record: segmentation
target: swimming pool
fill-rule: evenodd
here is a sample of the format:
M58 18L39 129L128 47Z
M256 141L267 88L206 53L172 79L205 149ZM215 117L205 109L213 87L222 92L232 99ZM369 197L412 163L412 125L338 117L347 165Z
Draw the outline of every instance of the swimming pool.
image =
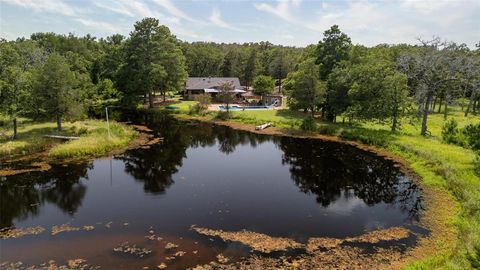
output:
M272 109L272 107L270 106L244 106L234 105L230 105L229 108L231 110L244 110L242 109L249 110L259 110ZM226 106L222 105L220 105L219 108L221 110L226 110Z

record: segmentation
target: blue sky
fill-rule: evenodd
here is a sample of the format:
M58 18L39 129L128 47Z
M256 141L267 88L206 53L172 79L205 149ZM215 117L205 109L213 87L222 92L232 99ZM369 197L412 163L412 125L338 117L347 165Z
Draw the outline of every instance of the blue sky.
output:
M189 41L244 42L267 40L276 44L303 46L318 42L322 37L322 33L335 23L352 38L353 43L371 46L381 43L406 43L415 44L417 37L429 38L434 35L460 43L465 43L472 48L480 41L480 0L359 0L351 1L317 0L278 0L264 1L230 0L219 1L207 0L13 0L0 0L0 36L10 40L36 32L74 33L78 35L92 34L97 37L104 37L116 33L127 35L133 28L134 22L144 17L154 17L159 19L161 23L167 25L178 38Z

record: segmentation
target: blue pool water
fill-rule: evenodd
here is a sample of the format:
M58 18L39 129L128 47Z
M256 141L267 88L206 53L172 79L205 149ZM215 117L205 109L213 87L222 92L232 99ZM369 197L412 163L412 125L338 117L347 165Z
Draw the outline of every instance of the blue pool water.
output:
M269 106L244 106L234 105L230 105L229 108L231 110L240 110L244 109L246 110L263 109L271 109L271 107ZM221 110L226 110L226 106L222 105L220 105L219 108Z

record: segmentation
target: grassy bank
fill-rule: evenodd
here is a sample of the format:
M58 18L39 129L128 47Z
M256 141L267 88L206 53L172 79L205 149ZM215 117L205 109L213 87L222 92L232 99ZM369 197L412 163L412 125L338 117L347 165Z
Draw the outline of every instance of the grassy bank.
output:
M391 133L387 124L367 122L352 125L340 123L333 124L317 121L316 133L338 136L346 140L357 141L382 148L399 156L406 160L410 166L421 179L423 186L432 190L436 202L444 201L433 206L445 209L429 209L435 212L435 219L441 223L437 228L440 232L431 232L435 237L435 250L434 254L416 261L407 266L408 269L480 269L480 177L475 174L473 162L475 155L472 150L453 145L443 143L441 139L441 130L444 123L443 113L434 113L429 117L428 126L431 135L426 137L420 135L420 122L416 120L406 121L399 132ZM305 115L300 112L294 112L287 110L248 110L246 111L232 111L228 121L256 125L271 122L274 127L298 130ZM460 127L471 124L480 122L480 117L472 115L464 117L459 107L452 107L447 117L456 119ZM175 111L179 117L211 121L216 119L217 113L211 112L200 115L192 115L185 109ZM446 230L454 234L457 239L449 239Z
M5 132L4 136L0 140L0 158L12 157L31 154L38 152L47 151L48 155L53 158L100 156L117 149L121 149L128 146L129 142L135 138L137 133L130 127L114 122L110 122L111 137L108 136L107 122L103 121L95 120L78 121L73 123L67 122L63 123L63 132L57 133L56 128L56 123L52 122L36 123L29 122L28 120L24 120L19 124L18 131L18 138L15 140L8 139L12 132L11 128L4 128ZM64 142L57 139L45 138L46 134L52 134L70 136L79 136L81 139Z

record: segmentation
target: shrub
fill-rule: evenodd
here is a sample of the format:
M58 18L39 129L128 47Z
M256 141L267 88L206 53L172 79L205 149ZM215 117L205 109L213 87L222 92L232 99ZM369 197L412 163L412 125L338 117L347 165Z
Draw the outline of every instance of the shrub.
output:
M474 168L475 173L479 176L480 176L480 153L477 153L477 154L473 162Z
M226 120L230 118L230 116L228 112L226 111L220 111L216 114L215 119Z
M322 125L318 127L317 130L320 134L331 135L335 135L337 131L337 127L333 125Z
M441 131L442 136L442 140L446 143L453 144L458 144L459 140L458 138L459 136L458 122L454 119L448 119L450 120L446 121L442 128L442 133Z
M471 124L467 125L463 130L462 128L462 134L464 135L466 142L470 148L471 148L475 151L480 151L480 123L476 124L477 125Z
M311 116L307 116L307 117L303 119L302 124L300 126L301 129L305 131L314 131L316 128L316 124L315 119Z
M193 105L198 107L199 111L203 110L207 110L209 105L211 104L211 96L208 94L199 94L201 95L196 95L193 99L199 103Z
M372 130L366 129L359 128L355 129L346 129L341 131L340 137L347 140L358 141L370 145L383 146L387 146L389 141L391 141L391 134L389 131L379 130Z

